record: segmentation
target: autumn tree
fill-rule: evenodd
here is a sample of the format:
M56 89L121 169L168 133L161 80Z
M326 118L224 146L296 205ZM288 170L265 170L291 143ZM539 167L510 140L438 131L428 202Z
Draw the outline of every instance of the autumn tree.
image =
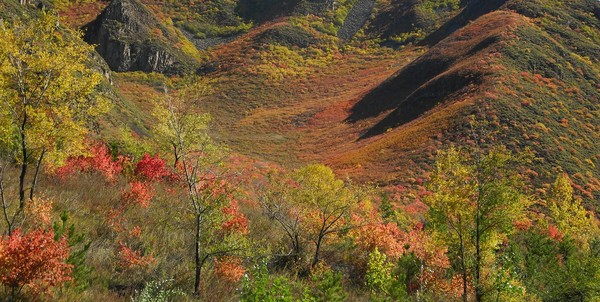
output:
M297 264L303 257L305 250L303 234L302 214L291 199L289 189L292 185L291 180L281 173L271 172L267 177L267 183L262 185L258 190L260 194L259 198L260 204L266 216L270 219L276 222L279 227L283 230L288 240L290 249L287 255Z
M593 301L600 298L600 253L598 221L594 214L584 208L580 200L573 193L573 189L568 176L564 174L560 174L552 185L549 192L544 201L540 202L542 206L542 213L535 213L533 224L511 238L513 265L522 270L523 282L528 291L545 301Z
M598 227L598 223L593 212L589 212L583 207L581 199L577 198L573 195L573 189L569 177L564 174L560 174L557 178L551 188L551 192L547 198L546 204L550 212L550 216L560 232L574 240L580 248L589 251L591 243L595 240L600 238L600 231Z
M156 132L161 142L170 147L174 158L175 172L185 188L185 195L189 203L189 209L192 214L194 227L194 258L195 272L194 291L195 295L200 295L202 271L204 265L216 258L237 254L246 248L247 221L244 216L235 205L231 186L223 179L218 171L222 161L224 149L213 142L207 132L210 115L198 113L195 109L207 90L205 82L193 77L184 79L175 92L171 94L167 92L164 98L157 107L154 114L158 121Z
M493 269L490 264L494 258L495 251L502 242L502 237L513 232L513 222L521 218L529 204L529 197L523 193L524 184L514 165L519 162L518 156L510 153L502 147L497 147L486 152L479 150L469 153L455 148L439 151L428 188L431 192L426 201L430 208L428 216L433 232L448 245L451 259L461 275L462 297L463 301L467 301L469 284L473 285L475 292L475 301L482 301L486 293L486 280L489 271Z
M73 265L67 263L70 250L66 238L61 238L56 241L53 231L45 231L40 228L25 234L18 228L10 235L0 237L0 282L9 288L10 301L15 301L25 287L35 295L46 292L54 287L71 279L70 275Z
M40 170L44 163L52 163L58 166L69 156L84 152L84 139L89 130L90 120L107 110L107 103L94 92L102 77L88 68L92 48L79 41L80 33L60 27L56 16L42 12L39 18L27 21L15 20L10 24L4 21L0 25L0 116L0 154L4 162L14 162L19 166L18 189L14 202L0 179L4 217L10 234L15 226L16 219L23 211L28 200L33 199ZM4 174L8 167L3 164L0 175Z
M261 204L267 215L276 221L286 234L289 239L295 259L299 260L304 252L302 244L306 241L312 243L314 247L311 263L312 268L317 265L324 243L329 237L347 230L352 226L350 217L353 208L357 205L360 198L358 194L354 191L342 180L337 178L331 169L323 165L315 164L306 166L284 177L288 179L283 185L273 186L274 190L262 196Z
M159 143L165 152L172 155L173 159L173 167L177 167L182 157L190 152L195 151L201 152L207 155L218 153L215 145L208 134L208 126L211 119L210 114L198 112L197 109L199 104L208 94L210 85L206 80L196 77L186 77L175 83L173 85L180 88L175 90L174 93L170 94L167 86L164 87L165 93L165 100L159 100L159 105L155 108L153 116L159 121L155 130ZM210 162L215 159L209 159Z

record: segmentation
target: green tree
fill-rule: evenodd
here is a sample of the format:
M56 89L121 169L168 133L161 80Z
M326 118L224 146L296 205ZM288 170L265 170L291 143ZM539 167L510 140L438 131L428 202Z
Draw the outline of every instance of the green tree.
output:
M434 170L427 188L432 192L426 200L430 208L428 217L437 236L448 245L450 256L462 277L462 299L467 302L469 281L473 284L475 291L475 301L482 301L486 293L486 280L493 269L492 265L496 249L502 242L502 238L513 231L512 222L521 218L530 204L530 198L523 193L524 184L515 166L523 159L510 153L503 147L496 147L486 152L479 150L470 153L454 148L438 152Z
M386 255L380 252L377 247L375 250L369 254L367 270L365 278L367 287L371 290L372 300L381 300L385 301L385 297L390 297L395 281L393 274L394 264L389 262Z
M210 117L206 114L200 114L194 110L198 100L203 97L206 91L205 82L191 78L185 78L183 83L173 95L167 94L160 104L156 107L155 114L158 121L156 132L160 141L172 147L174 158L175 171L185 187L185 196L189 201L190 211L193 218L194 230L194 259L195 271L194 292L197 296L201 294L201 284L202 270L206 263L215 257L219 257L238 253L247 248L246 232L247 222L237 207L230 207L233 198L230 186L225 181L217 171L222 164L222 159L226 150L214 142L207 133Z
M43 13L38 18L26 21L14 20L11 25L5 22L0 23L0 154L5 162L15 162L19 165L18 192L16 208L10 215L11 203L1 179L0 185L4 214L9 234L15 228L15 220L23 211L27 201L33 198L40 170L44 162L58 166L69 156L84 153L84 140L89 130L92 119L108 110L108 102L94 91L103 78L88 67L92 48L79 40L81 33L60 27L57 17L51 14ZM0 176L4 175L7 165L3 165L0 171Z
M290 280L284 276L279 276L275 277L269 274L266 263L262 263L259 265L255 266L251 277L247 275L245 276L240 296L240 301L245 302L290 302L295 301L290 284Z

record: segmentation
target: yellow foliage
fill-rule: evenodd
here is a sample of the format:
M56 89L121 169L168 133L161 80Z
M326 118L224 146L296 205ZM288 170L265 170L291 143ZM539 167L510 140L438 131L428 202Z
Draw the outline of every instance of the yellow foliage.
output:
M101 75L88 68L92 47L77 40L81 33L59 27L57 17L50 14L43 14L40 18L28 22L16 21L11 25L5 23L0 25L0 97L3 101L0 108L0 124L4 126L0 134L0 142L4 151L21 163L42 157L56 166L69 156L83 153L83 142L92 118L108 111L109 106L107 100L96 92L96 88L102 79Z

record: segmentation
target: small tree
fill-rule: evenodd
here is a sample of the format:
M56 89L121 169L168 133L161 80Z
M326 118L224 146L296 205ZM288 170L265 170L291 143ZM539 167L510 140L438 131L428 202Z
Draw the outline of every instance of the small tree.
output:
M84 139L87 132L90 119L108 110L103 98L95 97L94 90L101 80L101 76L87 67L92 48L77 40L81 33L58 27L58 17L43 12L39 18L27 21L14 20L11 25L4 22L0 23L0 101L0 153L2 160L9 162L16 161L19 167L17 208L10 214L11 203L0 178L0 188L4 216L10 235L15 225L15 219L23 212L26 202L33 198L41 166L45 161L58 165L69 156L84 152ZM6 169L6 165L1 168L0 177Z
M15 230L11 235L0 238L0 282L10 289L10 301L15 301L20 294L23 288L26 287L35 294L47 292L55 286L67 281L72 280L70 276L73 265L66 262L69 257L70 250L66 238L61 238L55 242L53 231L44 231L42 228L23 234L20 229Z
M600 238L600 232L597 220L592 212L588 212L583 206L581 200L573 196L573 189L571 185L569 177L564 174L560 174L557 178L551 189L551 191L547 199L547 206L550 211L550 215L552 219L556 224L558 230L575 241L579 247L588 252L592 241Z
M358 196L348 188L342 180L336 178L332 170L324 165L315 164L307 166L297 171L292 176L298 185L291 193L296 205L303 211L303 218L306 222L306 236L314 243L315 247L312 263L313 267L317 265L322 247L326 238L333 235L350 229L350 215L353 208L358 204Z
M305 252L303 247L307 241L315 245L310 266L317 266L324 242L331 236L338 234L351 228L350 216L353 208L357 205L359 198L342 180L336 178L332 170L324 165L314 164L295 171L284 177L283 183L271 185L268 192L261 197L261 205L268 216L278 222L278 224L285 232L290 241L292 252L296 261L300 260ZM272 182L280 182L282 179L273 179Z
M375 250L369 254L368 266L365 278L367 287L371 290L371 294L376 297L384 296L388 296L394 282L394 278L392 272L394 268L394 264L389 262L386 255L380 252L377 247Z
M206 83L196 78L185 78L181 86L173 96L167 94L155 111L155 115L159 122L156 131L160 141L172 148L174 159L175 172L185 188L185 195L188 200L194 223L194 258L195 272L194 291L195 295L200 295L202 270L206 263L214 258L234 254L243 250L246 246L245 235L247 231L239 218L244 216L239 212L239 208L231 206L233 199L231 188L223 178L217 173L224 150L213 142L207 132L210 116L206 114L200 114L194 110L198 100L202 98L207 90Z
M528 197L522 193L524 185L514 165L520 159L500 146L484 154L478 150L470 154L454 148L443 151L439 151L433 173L428 188L432 193L426 200L430 208L429 217L433 229L448 246L450 254L462 277L462 301L467 301L469 282L473 283L475 290L475 301L482 301L485 293L485 281L484 269L492 270L486 266L494 256L494 252L501 241L501 236L512 232L513 222L518 220L524 215L526 207L530 204Z

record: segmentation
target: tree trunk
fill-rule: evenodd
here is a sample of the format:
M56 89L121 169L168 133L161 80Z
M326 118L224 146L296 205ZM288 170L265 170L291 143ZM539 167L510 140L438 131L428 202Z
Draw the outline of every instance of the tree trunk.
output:
M36 187L39 174L43 159L45 154L45 150L43 150L40 156L36 165L35 173L32 182L30 190L29 199L32 200L34 196L35 187Z
M176 144L173 144L173 152L174 158L173 169L177 169L177 166L179 162L179 155L178 151L177 146Z
M293 240L293 247L295 255L294 256L294 262L297 263L299 262L300 258L301 249L300 246L299 235L297 234L295 234Z
M22 136L21 149L22 147L22 159L21 170L19 178L19 210L23 209L25 205L25 179L27 172L28 167L27 158L28 157L27 153L27 149L25 141L25 137L24 133L20 136Z
M315 252L312 264L312 267L314 267L318 264L319 260L319 256L322 239L323 238L322 235L319 235L318 239L317 239Z
M200 239L201 231L200 233L201 220L201 216L198 214L196 214L196 219L195 242L195 277L194 296L200 296L202 261L200 255Z
M461 269L463 285L463 292L462 296L463 302L467 302L468 300L468 296L467 277L467 273L465 261L465 257L464 244L462 236L459 236L459 248L461 255Z

